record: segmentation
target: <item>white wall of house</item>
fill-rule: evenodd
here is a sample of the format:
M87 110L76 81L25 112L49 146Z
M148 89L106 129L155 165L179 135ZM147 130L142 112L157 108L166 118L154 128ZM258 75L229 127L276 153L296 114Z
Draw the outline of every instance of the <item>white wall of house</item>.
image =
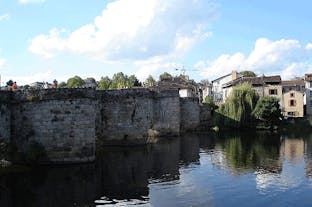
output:
M306 105L306 111L307 115L312 115L312 81L305 81L305 86L306 90L305 93L306 101L305 99Z
M232 76L230 73L229 75L222 78L216 80L212 82L213 99L215 102L216 103L222 103L223 101L223 90L222 85L231 81L232 81Z
M202 88L203 102L207 96L212 98L212 86L210 85Z
M179 96L182 97L193 97L192 90L190 89L180 89L179 92Z

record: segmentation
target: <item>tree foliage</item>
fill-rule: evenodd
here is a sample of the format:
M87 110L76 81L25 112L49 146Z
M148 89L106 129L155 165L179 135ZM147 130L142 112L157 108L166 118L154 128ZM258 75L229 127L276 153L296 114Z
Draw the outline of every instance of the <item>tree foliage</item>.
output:
M245 77L256 77L257 76L253 71L249 71L245 70L247 71L241 71L239 74Z
M114 89L122 89L136 87L142 86L141 82L137 79L135 75L132 75L128 76L121 72L117 72L119 73L114 74L111 80L108 76L102 77L100 81L99 82L99 89L103 90Z
M213 99L208 96L206 96L203 103L208 105L209 106L211 110L215 110L219 107L214 103Z
M140 82L139 81L135 75L131 75L128 77L127 86L129 88L142 86L142 83Z
M79 76L75 76L73 77L68 79L67 82L67 87L70 88L74 88L81 87L85 84L84 80L80 77Z
M126 75L125 75L121 72L119 72L115 74L114 73L110 87L110 89L121 89L126 88L127 84L127 80Z
M102 76L99 82L99 89L103 90L107 90L110 89L111 82L112 82L110 78L107 76L103 77Z
M14 80L10 80L7 82L6 83L7 86L12 86L14 82L12 81Z
M146 87L150 87L154 86L156 82L154 78L150 75L149 75L144 83L145 88Z
M252 113L257 103L259 96L256 91L252 89L251 85L247 83L244 83L235 87L234 87L229 98L226 99L225 103L221 105L217 111L215 118L215 122L218 126L239 128L244 127L251 127L254 123L254 119Z
M162 80L168 78L172 78L172 75L166 72L162 73L159 77L159 80Z
M61 82L56 86L59 88L66 88L67 86L67 84L63 81Z
M258 102L252 114L258 119L264 122L266 126L272 126L278 123L280 120L282 116L281 113L281 111L278 98L266 96L264 97L262 97Z

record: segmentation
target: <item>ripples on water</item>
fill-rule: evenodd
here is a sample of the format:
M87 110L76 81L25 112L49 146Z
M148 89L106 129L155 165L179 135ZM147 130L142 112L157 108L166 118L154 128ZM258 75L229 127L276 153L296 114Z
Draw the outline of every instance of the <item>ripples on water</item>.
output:
M83 207L98 206L202 206L312 206L312 134L298 135L283 135L263 133L237 134L203 135L189 134L177 139L147 146L132 148L104 148L96 163L74 166L40 167L17 172L0 172L0 207L6 207L21 206L25 207L32 206L79 206Z

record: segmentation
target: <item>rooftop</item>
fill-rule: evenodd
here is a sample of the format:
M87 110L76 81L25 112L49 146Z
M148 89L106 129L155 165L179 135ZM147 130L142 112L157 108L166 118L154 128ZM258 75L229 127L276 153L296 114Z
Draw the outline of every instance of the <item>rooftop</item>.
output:
M251 77L240 77L223 85L223 87L228 87L236 85L242 83L249 83L255 86L255 85L272 84L279 84L282 82L281 79L280 75L275 75L277 76L269 76Z
M302 79L300 80L296 80L282 81L282 86L285 87L300 86L304 86L305 84L304 85L304 80Z

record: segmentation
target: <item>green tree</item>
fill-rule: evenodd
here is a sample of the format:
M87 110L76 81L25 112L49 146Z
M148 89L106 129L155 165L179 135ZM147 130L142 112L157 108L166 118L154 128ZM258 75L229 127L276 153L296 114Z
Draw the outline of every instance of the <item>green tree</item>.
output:
M112 80L107 76L103 77L102 76L99 82L99 89L103 90L107 90L111 88L110 87Z
M110 87L110 89L122 89L127 87L127 81L128 77L124 74L121 72L119 72L115 74L114 73Z
M149 75L144 83L145 88L146 87L150 87L154 86L156 82L154 78L150 75Z
M132 76L127 77L127 82L126 86L127 88L131 88L135 86L136 87L142 86L142 85L139 81L135 75L130 75Z
M252 71L241 71L239 74L245 77L256 77L257 75Z
M219 107L214 103L213 99L208 96L206 96L203 103L208 105L209 106L211 110L215 110Z
M162 73L159 77L159 80L162 80L168 78L172 78L172 75L166 72Z
M228 127L240 128L253 126L254 122L254 117L251 115L257 103L259 96L257 92L253 89L252 89L251 85L247 83L243 83L233 88L230 97L226 99L225 103L220 106L218 110L216 110L215 120L215 124L219 126Z
M57 85L57 88L66 88L67 86L67 84L63 81L61 82Z
M6 82L7 87L8 86L12 86L14 82L12 80L8 80L10 81Z
M259 120L263 121L266 126L271 126L271 127L279 122L282 117L280 108L279 101L277 98L268 96L264 96L266 97L262 97L258 102L252 114Z
M73 77L68 79L67 83L67 87L70 88L82 87L83 86L85 82L84 81L81 77L77 76L75 76Z
M27 90L30 89L30 86L26 84L25 86L24 84L23 88L22 86L23 90Z

